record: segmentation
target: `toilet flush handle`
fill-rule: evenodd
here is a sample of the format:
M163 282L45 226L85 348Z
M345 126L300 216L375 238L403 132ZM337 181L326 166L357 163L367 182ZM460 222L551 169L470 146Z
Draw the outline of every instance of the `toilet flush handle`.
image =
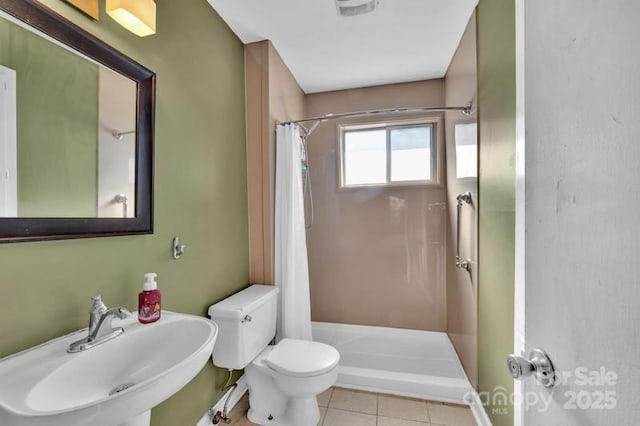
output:
M252 317L251 316L247 314L242 320L241 323L250 322L252 321Z

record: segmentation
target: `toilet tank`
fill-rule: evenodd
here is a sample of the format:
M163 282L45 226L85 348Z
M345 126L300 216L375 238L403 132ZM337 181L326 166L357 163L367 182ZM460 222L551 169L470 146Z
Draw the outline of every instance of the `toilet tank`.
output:
M218 335L212 356L214 364L219 367L229 369L243 369L264 349L275 336L277 312L277 300L278 288L268 285L253 285L211 306L208 311L210 317L218 326Z

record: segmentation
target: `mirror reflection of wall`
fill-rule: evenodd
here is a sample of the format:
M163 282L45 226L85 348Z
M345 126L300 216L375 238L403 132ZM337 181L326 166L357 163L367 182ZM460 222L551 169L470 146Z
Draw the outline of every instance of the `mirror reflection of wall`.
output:
M16 135L16 80L15 71L11 69L0 65L0 217L17 217L17 168Z
M132 131L136 124L136 83L11 20L0 16L0 139L0 217L126 217L133 217L135 213L135 134L128 134L118 139L111 133Z
M99 115L98 138L98 217L135 217L135 158L136 136L135 131L136 121L136 86L134 82L104 67L99 67Z

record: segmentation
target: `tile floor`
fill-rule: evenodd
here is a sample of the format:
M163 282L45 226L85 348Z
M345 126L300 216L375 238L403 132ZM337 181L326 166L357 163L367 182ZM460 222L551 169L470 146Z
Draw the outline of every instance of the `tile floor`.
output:
M381 394L339 388L335 387L330 389L318 396L321 418L320 425L325 426L477 426L469 408L465 406L453 405ZM229 415L233 426L250 426L255 425L247 420L246 415L248 408L248 398L246 394Z

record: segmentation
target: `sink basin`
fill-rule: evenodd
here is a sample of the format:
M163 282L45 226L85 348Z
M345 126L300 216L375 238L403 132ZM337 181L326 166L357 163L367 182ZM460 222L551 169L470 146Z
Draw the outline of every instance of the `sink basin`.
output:
M151 324L140 324L135 314L126 319L113 321L114 327L123 327L124 333L116 338L88 350L72 354L66 352L69 344L86 334L84 330L62 337L0 360L0 426L85 426L148 425L150 409L170 397L194 378L210 358L218 332L216 324L205 318L163 311L161 320Z

